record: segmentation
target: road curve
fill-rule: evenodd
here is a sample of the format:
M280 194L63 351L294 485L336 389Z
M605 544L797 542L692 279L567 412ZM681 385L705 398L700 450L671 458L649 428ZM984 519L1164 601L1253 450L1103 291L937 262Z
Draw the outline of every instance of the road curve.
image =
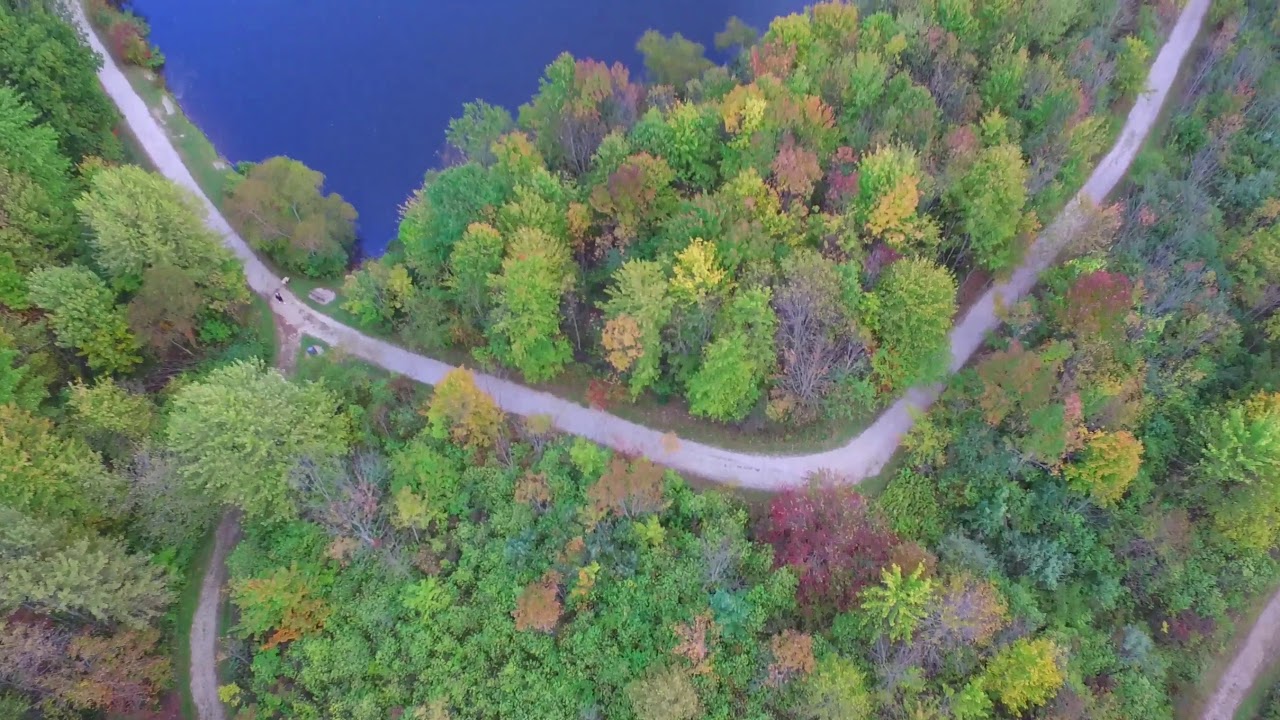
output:
M874 423L843 447L808 455L761 455L734 451L685 440L670 442L663 433L507 380L476 373L477 384L493 396L503 410L520 416L545 415L561 430L625 452L639 454L680 471L730 485L770 491L797 484L818 470L831 469L854 483L876 474L892 456L917 413L928 407L941 393L941 386L914 388L882 413ZM1189 0L1153 65L1147 82L1148 90L1136 102L1115 145L1100 162L1078 195L1032 245L1025 261L1008 280L987 291L951 331L952 372L963 366L997 325L996 303L1007 304L1026 294L1082 220L1078 208L1082 197L1101 202L1123 177L1157 119L1173 81L1198 32L1211 0ZM74 15L94 50L104 57L99 79L159 172L196 194L208 208L208 223L243 262L250 288L267 298L279 285L279 279L259 260L198 186L168 137L90 27L78 2L72 2ZM454 367L363 334L313 310L286 291L284 304L272 302L273 309L287 324L369 362L424 383L436 384Z

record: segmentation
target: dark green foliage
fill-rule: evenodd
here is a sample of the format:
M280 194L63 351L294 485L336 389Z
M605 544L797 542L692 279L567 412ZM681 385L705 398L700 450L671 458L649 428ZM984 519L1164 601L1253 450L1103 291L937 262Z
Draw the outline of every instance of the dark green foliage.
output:
M120 116L101 88L95 73L100 61L89 47L81 42L75 29L60 18L44 2L21 2L17 0L5 0L0 6L0 36L5 39L0 48L0 84L14 89L37 110L39 121L54 129L65 156L73 166L91 155L113 160L121 155L121 145L112 132Z

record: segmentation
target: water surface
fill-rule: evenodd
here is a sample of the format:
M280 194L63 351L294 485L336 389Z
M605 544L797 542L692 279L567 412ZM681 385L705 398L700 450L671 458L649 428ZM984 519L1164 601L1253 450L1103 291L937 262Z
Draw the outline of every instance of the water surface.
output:
M712 48L712 37L733 14L762 29L773 16L803 8L803 0L306 0L134 0L135 8L150 19L153 39L167 57L166 79L187 112L230 161L258 160L274 155L289 155L326 174L328 188L345 196L359 210L362 247L370 255L380 254L395 233L398 207L420 183L424 172L437 164L448 120L460 113L462 103L479 98L514 109L535 92L544 68L560 52L627 64L637 76L643 71L634 43L647 28L681 33Z

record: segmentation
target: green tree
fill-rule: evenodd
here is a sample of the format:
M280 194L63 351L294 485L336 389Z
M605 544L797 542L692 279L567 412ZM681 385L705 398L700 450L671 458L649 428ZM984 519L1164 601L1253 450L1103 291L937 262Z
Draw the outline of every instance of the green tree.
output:
M514 121L510 113L503 107L491 105L483 100L464 103L462 116L451 120L446 131L446 138L450 145L462 153L467 160L485 164L490 164L493 160L492 146L500 137L514 128Z
M13 405L0 405L0 469L0 504L34 516L73 518L82 523L91 524L109 517L122 501L121 484L106 472L99 456L81 440L60 437L51 423Z
M1054 642L1046 638L1023 638L1003 648L988 663L982 674L983 687L1001 703L1009 712L1020 715L1025 711L1043 705L1052 699L1064 682L1064 677L1059 665L1060 650Z
M956 283L950 272L927 259L913 258L896 261L885 271L871 294L872 303L866 313L865 322L881 343L871 361L877 376L885 386L898 390L928 379L946 366L946 353L948 349L948 334L955 311Z
M434 279L443 274L452 249L471 225L492 218L496 208L506 201L509 189L502 187L494 177L494 172L475 163L468 163L428 175L423 187L408 202L403 209L398 238L404 250L406 262L419 276Z
M771 292L763 288L752 288L741 292L733 299L720 321L722 328L704 353L701 367L689 380L687 391L691 413L720 420L740 420L750 412L761 396L763 384L775 366L773 340L777 325L777 319L770 304Z
M881 585L869 587L862 592L862 610L887 629L886 633L890 640L896 642L906 642L912 638L920 622L925 617L934 592L932 581L923 577L924 567L921 563L908 575L904 576L901 567L895 563L888 569L881 569Z
M1133 36L1127 36L1123 40L1115 61L1115 79L1116 89L1122 97L1130 98L1145 90L1145 84L1152 55L1152 51L1145 41Z
M288 473L302 459L323 460L345 452L349 433L345 418L337 413L338 405L332 394L322 384L289 382L281 374L256 360L229 364L180 389L174 397L165 433L167 445L176 454L182 478L209 493L216 501L241 507L251 518L276 519L292 517L296 512L295 502L289 491Z
M73 383L67 392L68 407L71 411L81 435L99 449L113 446L138 444L150 437L155 428L156 414L155 408L149 396L130 392L111 379L100 379L91 385L80 382Z
M667 37L655 30L647 30L637 43L636 48L642 55L646 71L654 83L673 85L679 91L690 81L700 76L714 65L705 56L705 49L703 45L686 39L679 33Z
M1198 431L1201 448L1198 471L1206 480L1232 485L1270 484L1280 481L1280 393L1260 393L1241 403L1235 403L1206 415L1201 422Z
M1242 547L1265 551L1274 544L1280 524L1280 393L1258 393L1244 402L1232 404L1206 415L1199 424L1200 458L1196 473L1210 485L1211 508L1216 526L1221 534Z
M70 206L73 190L70 165L58 144L58 135L51 127L37 122L37 112L9 88L0 85L0 240L19 268L26 270L54 261L69 250L75 239L75 219Z
M285 157L273 157L252 167L244 178L233 186L226 199L225 209L229 217L250 243L270 256L286 268L313 277L329 277L341 273L347 265L348 254L355 241L356 210L338 194L323 194L324 175L295 160Z
M0 5L0 36L5 40L0 46L0 85L14 89L39 112L38 120L54 129L64 153L75 165L90 155L114 160L121 156L122 148L112 131L121 119L114 105L103 91L97 76L100 59L79 36L77 30L41 2L7 2Z
M130 331L123 309L115 304L115 295L96 274L80 265L40 269L28 277L29 297L31 302L47 312L59 346L74 349L85 359L91 369L112 373L128 371L140 361L137 340Z
M723 119L713 106L705 106L680 101L665 114L653 107L637 123L632 135L637 149L662 158L675 171L677 180L689 187L710 191L716 184L723 147L720 137L723 127Z
M876 704L865 674L852 662L836 655L831 655L818 662L816 670L805 682L802 699L799 709L801 717L811 720L871 720L875 715Z
M403 264L372 260L363 264L361 268L346 276L341 293L345 298L341 308L357 317L366 326L387 327L410 308L416 291L407 268Z
M483 332L493 307L493 299L489 287L489 277L501 271L505 242L500 233L491 226L479 222L470 226L453 248L448 260L448 274L445 283L468 328L476 332Z
M1027 197L1028 170L1019 148L1007 143L981 150L972 165L950 190L948 198L960 220L960 229L967 238L968 247L980 265L993 273L1008 268L1016 261L1017 241Z
M47 396L47 391L39 384L30 367L24 363L17 348L9 345L8 338L0 333L0 405L13 405L25 411L35 411Z
M540 231L524 228L515 232L508 245L501 272L490 277L490 284L495 296L494 322L489 328L490 347L496 357L506 364L517 369L532 383L554 378L571 357L571 349L560 328L560 305L562 297L573 285L573 266L566 246Z
M668 282L660 264L651 261L631 260L624 264L614 273L612 286L607 289L607 299L603 305L606 316L612 321L622 317L631 318L635 325L635 353L625 367L619 367L619 363L612 363L617 371L629 373L628 386L633 398L659 379L662 347L662 334L672 316L674 301L668 291Z
M165 571L145 556L129 553L123 543L83 530L79 530L64 522L32 518L9 507L0 506L0 574L6 579L0 586L0 609L7 613L21 606L48 613L67 613L85 620L125 624L135 628L146 627L162 615L171 598L166 586Z
M92 175L88 191L75 204L82 218L92 232L91 240L97 265L112 279L130 285L148 268L154 265L166 264L190 271L198 278L220 274L231 257L218 238L204 223L206 211L202 203L191 193L162 176L132 165L100 169Z

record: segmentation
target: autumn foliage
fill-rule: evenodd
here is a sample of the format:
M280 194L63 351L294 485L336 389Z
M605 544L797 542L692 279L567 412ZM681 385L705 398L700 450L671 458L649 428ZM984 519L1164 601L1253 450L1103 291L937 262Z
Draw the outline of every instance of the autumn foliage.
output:
M330 612L328 604L313 590L310 581L296 567L280 568L266 577L249 579L232 585L231 596L241 611L240 629L246 634L266 637L263 649L269 649L323 629Z
M632 461L619 457L613 457L604 475L587 490L587 504L584 511L592 525L609 515L632 520L643 514L660 511L665 505L664 492L664 469L643 458Z
M775 547L775 565L790 567L798 576L797 601L810 616L824 616L854 607L860 590L879 579L880 570L888 565L897 538L869 508L864 497L848 486L822 479L800 488L788 489L774 497L761 537Z
M1066 308L1064 323L1078 336L1086 338L1099 335L1101 340L1113 340L1123 327L1123 321L1133 302L1134 285L1129 278L1121 274L1100 270L1080 276L1067 292L1065 300Z
M447 437L468 448L480 450L490 447L495 443L501 430L504 415L491 398L476 386L473 374L465 368L456 368L448 373L436 388L426 413L433 434L437 437Z
M516 629L520 631L531 630L549 633L554 631L562 610L562 605L558 596L561 577L558 572L550 571L539 580L525 587L517 599L517 605L513 615L515 619Z

